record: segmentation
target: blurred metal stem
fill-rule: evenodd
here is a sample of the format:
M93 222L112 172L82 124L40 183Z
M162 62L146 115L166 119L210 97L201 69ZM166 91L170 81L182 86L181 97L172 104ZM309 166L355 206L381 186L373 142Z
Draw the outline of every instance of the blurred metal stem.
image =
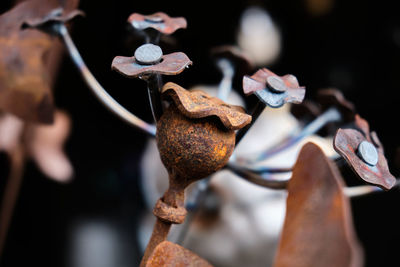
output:
M117 116L132 126L140 130L149 135L154 137L156 132L156 127L142 120L127 110L122 106L106 92L106 91L99 83L90 71L83 60L80 54L71 38L67 29L65 25L61 23L57 23L54 28L61 37L67 48L69 54L72 60L80 72L84 80L88 86L101 103Z

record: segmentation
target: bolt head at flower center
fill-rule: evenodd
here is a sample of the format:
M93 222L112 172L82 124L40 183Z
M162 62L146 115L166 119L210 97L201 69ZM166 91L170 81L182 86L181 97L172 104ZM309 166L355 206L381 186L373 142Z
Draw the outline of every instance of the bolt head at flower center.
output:
M287 88L284 82L280 77L274 76L269 76L267 79L267 84L268 88L269 88L275 92L280 93L284 92L288 89Z
M372 166L375 166L378 162L378 153L376 147L371 143L367 141L362 141L359 145L357 151L357 153L362 160L366 163Z
M139 64L148 65L153 65L159 63L163 55L163 53L160 47L156 45L150 44L145 44L136 49L136 50L134 54L135 59Z

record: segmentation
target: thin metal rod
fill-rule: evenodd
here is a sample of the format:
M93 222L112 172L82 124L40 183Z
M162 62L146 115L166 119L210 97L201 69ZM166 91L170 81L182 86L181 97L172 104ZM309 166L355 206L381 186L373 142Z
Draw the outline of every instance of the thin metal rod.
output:
M236 135L236 147L249 130L263 111L265 109L266 105L260 101L258 101L251 115L252 116L252 120L250 124L249 124L245 127L239 130Z
M161 99L160 90L162 86L162 84L161 75L157 74L156 74L149 76L147 79L148 88L148 92L150 103L152 114L155 122L157 122L160 118L163 112L163 109Z
M113 98L109 95L92 74L86 65L71 38L69 34L67 29L64 24L59 23L55 25L55 29L62 39L66 46L70 56L72 60L80 72L84 80L88 86L101 103L117 116L132 126L143 131L151 136L155 136L156 131L156 127L142 120L127 110L122 106Z
M232 90L232 81L234 74L234 67L232 63L227 59L220 59L217 61L217 65L221 71L223 75L223 77L219 85L218 89L218 93L217 95L221 100L226 101L228 97Z
M10 163L10 169L7 183L5 188L1 205L0 216L0 260L3 254L9 228L13 216L14 210L18 197L23 177L24 169L24 158L25 160L24 150L22 146L18 146L11 154Z
M341 116L339 112L334 108L330 108L306 126L299 133L294 136L291 136L274 145L274 146L260 153L248 160L253 163L261 161L271 157L287 149L292 147L299 142L305 138L317 132L328 123L341 120Z

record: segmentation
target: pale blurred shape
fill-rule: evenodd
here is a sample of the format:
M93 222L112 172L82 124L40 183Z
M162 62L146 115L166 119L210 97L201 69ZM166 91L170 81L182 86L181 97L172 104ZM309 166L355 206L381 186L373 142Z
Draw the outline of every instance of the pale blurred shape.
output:
M15 116L9 113L4 113L0 118L0 151L5 151L9 153L13 151L17 146L21 140L21 136L24 124L22 120Z
M86 222L81 222L76 225L72 237L72 244L71 267L116 267L121 260L119 251L121 251L121 247L115 227L108 223L96 220Z
M43 173L54 180L61 182L68 182L72 179L73 173L73 168L69 160L63 150L63 146L69 134L71 126L71 122L70 119L66 113L61 111L55 111L54 123L51 125L34 125L30 130L30 141L28 147L29 153Z
M281 35L275 24L267 11L259 7L253 6L246 9L241 16L240 25L237 40L239 47L243 50L256 66L265 66L274 62L279 56L281 49Z

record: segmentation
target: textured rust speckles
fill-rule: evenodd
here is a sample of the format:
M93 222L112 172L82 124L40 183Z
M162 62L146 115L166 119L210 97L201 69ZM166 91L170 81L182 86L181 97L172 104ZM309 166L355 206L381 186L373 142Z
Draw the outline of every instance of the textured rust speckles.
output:
M203 118L213 116L218 117L226 129L235 130L242 128L251 122L251 116L245 113L243 108L239 106L229 105L217 98L210 96L204 92L200 91L188 91L176 84L170 82L165 85L162 90L163 94L171 97L178 109L186 116L190 118Z
M274 267L306 267L313 266L336 267L358 267L363 265L363 253L356 237L353 225L349 200L343 195L342 188L344 184L337 168L324 154L322 150L314 144L308 143L302 149L293 170L293 175L289 183L286 215Z
M135 29L139 30L143 30L151 28L160 32L160 33L168 35L173 33L179 29L186 29L187 25L186 19L182 17L173 18L162 12L158 12L150 15L143 15L138 13L134 13L128 17L128 21Z
M391 174L389 170L387 161L384 155L384 149L375 132L370 133L369 128L369 123L356 114L355 119L355 125L360 130L350 129L339 129L336 134L334 140L334 149L347 161L350 166L361 179L370 184L376 185L386 190L390 189L395 185L396 179ZM378 157L376 165L368 164L360 153L359 148L360 145L364 140L375 147Z
M243 92L247 95L255 94L264 104L275 108L280 107L286 103L300 103L303 101L305 94L305 87L300 87L296 77L290 74L283 76L279 76L267 69L264 68L257 71L254 75L250 76L244 76L243 81Z
M171 75L176 75L180 73L187 67L193 63L190 60L183 52L177 52L162 56L161 62L153 65L145 65L138 63L135 57L128 57L118 56L113 59L112 65L112 69L118 72L123 75L131 78L145 76L154 74Z
M231 130L226 130L220 122L214 118L191 119L182 114L175 106L170 106L165 112L157 125L157 142L162 162L170 172L174 172L183 177L188 177L183 181L186 186L195 179L203 178L215 172L227 164L229 158L233 151L235 142L235 133Z
M166 241L164 241L157 246L149 259L148 264L147 262L146 267L161 267L159 266L168 267L213 267L208 262L192 252L176 244Z

